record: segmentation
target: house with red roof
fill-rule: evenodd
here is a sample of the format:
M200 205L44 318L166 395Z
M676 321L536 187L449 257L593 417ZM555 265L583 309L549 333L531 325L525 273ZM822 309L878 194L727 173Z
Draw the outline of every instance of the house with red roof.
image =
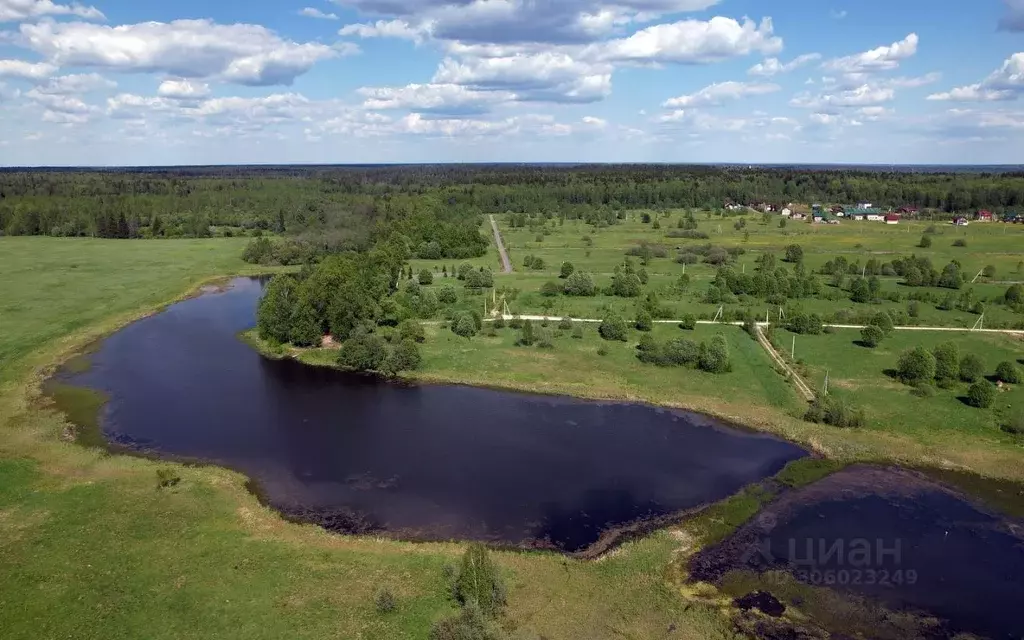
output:
M994 217L991 211L985 210L980 210L976 213L975 220L982 222L989 222L993 221Z
M891 225L899 224L900 220L900 216L895 214L887 214L884 218L885 223Z

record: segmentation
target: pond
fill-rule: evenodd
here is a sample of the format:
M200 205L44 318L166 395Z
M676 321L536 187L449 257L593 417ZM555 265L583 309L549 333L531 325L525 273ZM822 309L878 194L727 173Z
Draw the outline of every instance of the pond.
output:
M852 467L780 498L721 545L703 550L691 560L690 571L693 579L716 582L735 570L754 571L767 577L772 570L786 571L806 586L821 586L870 599L893 611L931 614L940 620L928 637L949 637L966 632L987 638L1016 639L1024 638L1024 618L1019 610L1024 601L1024 528L1019 521L992 513L951 490L911 471L870 467ZM800 606L792 594L786 604Z
M229 288L190 299L133 324L106 339L90 357L90 367L58 373L60 381L99 390L108 398L99 419L107 441L132 451L205 461L239 470L253 479L262 498L287 516L342 532L373 533L418 540L476 539L495 544L576 552L605 546L629 525L652 523L729 496L748 484L776 473L789 462L807 454L799 447L775 438L734 429L698 415L637 405L592 402L457 386L399 384L260 356L236 336L253 325L262 285L255 279L236 279Z

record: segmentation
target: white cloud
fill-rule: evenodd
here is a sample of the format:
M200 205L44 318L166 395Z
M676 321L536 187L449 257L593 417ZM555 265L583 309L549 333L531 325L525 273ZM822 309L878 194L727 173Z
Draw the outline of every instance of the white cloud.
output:
M58 4L48 0L0 0L0 22L19 22L31 20L46 16L74 16L85 19L101 20L106 17L96 8L75 3L69 4Z
M827 111L831 108L840 107L860 107L874 105L891 101L895 98L895 91L891 86L864 84L857 88L832 94L825 94L814 96L805 93L798 95L790 102L791 106L809 108L821 111Z
M782 87L773 84L745 83L741 82L730 81L721 83L716 83L703 88L695 93L681 96L667 100L662 106L669 108L688 108L704 106L719 106L727 101L737 100L745 97L763 95L779 91Z
M582 123L587 126L599 129L605 129L608 125L608 121L604 119L598 117L590 116L586 116L581 119Z
M953 89L928 96L928 100L941 101L980 102L1010 100L1016 99L1024 90L1024 52L1014 54L1002 64L1000 68L992 73L982 82Z
M76 74L54 77L44 84L38 86L37 90L43 93L58 94L80 94L98 90L111 89L117 87L117 83L94 73L87 74Z
M50 59L51 63L63 66L78 66L108 68L124 72L163 72L187 78L214 78L245 85L261 85L290 84L296 76L306 72L317 62L344 52L320 43L300 43L284 40L265 27L248 24L219 25L209 20L179 20L168 23L151 22L113 27L78 22L68 23L47 22L21 25L21 38L26 46Z
M551 51L532 54L520 54L500 57L456 59L447 58L442 62L433 79L434 83L463 85L480 90L514 91L518 100L576 103L592 102L606 97L611 91L611 66L601 63L582 62L564 53Z
M730 18L714 17L707 21L689 20L651 26L639 31L628 37L593 46L599 48L596 53L598 58L612 61L635 62L712 63L757 52L764 54L774 54L782 49L782 39L774 36L771 18L764 18L759 25L746 18L742 23Z
M409 40L420 44L429 33L429 25L413 26L404 20L396 19L391 21L380 20L371 24L349 24L341 28L338 35L347 36L357 36L361 38L391 38Z
M364 87L357 91L367 99L363 104L364 108L374 110L389 110L396 109L427 113L450 115L465 114L478 114L486 112L496 103L514 99L514 94L501 92L491 92L475 91L456 84L411 84L403 87Z
M999 25L1000 29L1011 31L1024 31L1024 0L1003 0L1007 7L1006 13L1000 20Z
M845 10L837 10L833 9L830 13L830 17L834 19L839 20L845 19L848 15L848 12Z
M919 38L916 33L911 33L905 38L888 46L883 46L858 54L834 59L825 63L824 68L844 73L865 73L896 69L901 61L916 54L919 41Z
M300 16L302 16L316 19L329 20L337 20L339 19L337 15L333 13L327 13L316 8L309 7L305 7L298 12Z
M584 44L609 36L626 24L648 21L661 15L705 10L717 4L719 0L606 0L596 4L589 0L564 0L539 2L531 0L333 0L339 5L353 7L364 13L399 18L410 23L431 25L432 32L438 39L474 43L521 43Z
M201 82L184 79L178 80L166 80L162 82L157 91L159 96L172 99L191 100L207 97L210 92L210 88L208 84Z
M778 58L771 57L766 59L750 68L748 74L757 76L770 77L783 73L787 73L803 66L809 63L820 59L821 55L817 53L801 55L787 63L781 63Z
M0 59L0 77L17 78L36 81L43 80L53 75L58 69L57 65L46 63L33 63L22 60L14 59Z
M45 93L35 88L24 94L26 98L53 114L65 114L76 117L76 119L83 121L91 115L99 112L98 108L85 102L79 98L71 95ZM56 122L55 116L51 116L50 122ZM66 117L68 124L71 119Z

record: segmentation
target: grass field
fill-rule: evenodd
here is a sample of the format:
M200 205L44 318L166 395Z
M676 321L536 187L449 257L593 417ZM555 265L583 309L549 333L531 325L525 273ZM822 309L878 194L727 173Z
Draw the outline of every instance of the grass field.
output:
M445 592L444 567L459 560L460 544L415 544L329 534L317 528L286 523L247 492L241 475L215 468L187 468L100 453L63 441L64 420L38 393L43 373L98 337L215 277L247 271L239 256L244 240L112 241L0 238L0 266L5 274L0 341L0 576L0 625L6 638L75 637L146 638L422 638L433 620L454 609ZM604 343L588 325L581 340L559 334L550 350L514 346L515 332L507 328L494 337L459 338L440 325L430 325L419 380L478 384L589 397L645 401L706 411L803 442L838 462L880 459L966 468L997 478L1024 479L1020 444L994 427L992 416L958 404L952 391L921 400L882 374L905 345L928 344L929 334L895 334L874 353L853 344L857 331L800 339L800 354L813 382L828 368L834 384L867 406L870 425L847 431L800 421L803 405L757 344L737 327L704 326L687 333L671 325L657 325L654 336L707 339L721 332L729 342L734 371L721 375L643 365L635 358L636 331L628 343ZM547 638L734 638L733 628L715 603L682 599L669 567L684 542L678 530L667 530L628 544L598 562L582 562L547 553L496 552L494 556L510 587L506 625ZM630 222L594 235L594 249L556 246L581 243L582 230L555 231L536 249L525 232L505 230L518 269L525 253L546 251L547 272L496 276L497 283L522 289L515 310L529 313L529 289L555 277L563 249L579 251L578 268L609 274L631 240L651 231ZM720 536L755 511L757 500L741 500L702 520ZM982 349L990 366L1019 347L1007 340L970 337L960 349ZM649 266L655 286L669 286L683 268L664 258ZM633 302L599 298L582 302L578 316L616 305L630 318ZM382 615L374 606L375 593L384 586L398 595L398 611ZM171 489L157 489L157 470L173 467L183 481ZM316 350L302 355L323 364L333 361L334 353ZM785 246L790 239L766 228L763 240ZM681 310L701 308L685 297L666 301ZM1000 237L971 240L970 251L989 241L1004 248ZM821 241L815 261L838 249ZM496 252L477 261L498 271ZM461 306L482 306L483 298L464 296ZM691 267L696 278L710 278L707 267ZM1019 390L1000 398L1017 407ZM946 419L941 428L931 428L932 417ZM1001 261L1012 271L1015 254ZM752 270L755 254L742 257Z
M634 302L605 296L590 298L544 298L538 293L544 282L557 281L561 262L570 261L576 269L592 273L599 288L608 284L615 266L622 263L627 249L642 242L661 245L668 250L667 258L655 258L645 267L651 279L645 291L656 291L675 318L689 312L711 319L719 306L700 301L716 269L703 263L685 267L693 282L687 292L681 294L673 288L684 268L673 261L681 248L707 243L725 247L740 247L746 251L733 265L737 271L754 272L759 255L769 250L781 260L788 245L799 244L804 248L806 268L817 271L827 261L841 255L863 265L872 258L884 262L913 254L929 257L939 271L951 260L959 260L969 281L988 265L996 267L996 274L969 285L979 300L1001 299L1011 281L1024 280L1024 226L980 222L965 228L947 224L909 221L893 226L868 221L826 225L793 221L779 229L777 217L762 225L761 215L746 215L747 227L736 231L733 226L740 217L709 218L702 212L696 214L699 230L711 236L708 240L692 240L666 237L684 213L675 211L660 219L660 230L640 221L639 211L617 225L598 230L582 222L550 220L542 233L524 228L510 229L508 216L497 216L516 273L496 276L496 285L519 289L519 295L509 304L514 312L593 317L609 307L631 315ZM797 302L806 311L829 315L845 310L853 314L880 309L906 312L908 302L854 303L844 294L841 300L805 299ZM924 302L914 323L922 325L971 327L979 320L977 315L956 310L944 311ZM1024 319L1002 304L986 304L985 326L1015 326ZM899 284L899 277L881 277L882 292L934 293L941 301L951 290L938 288L910 288ZM762 301L742 300L726 309L746 309L763 318L770 305ZM537 271L523 266L526 255L542 257L546 268ZM451 269L452 261L414 261L414 267L440 270L442 263ZM498 252L494 251L474 262L498 270ZM916 247L925 231L934 225L930 249ZM953 247L956 239L966 240L967 247ZM831 279L821 275L823 284Z
M423 638L432 621L455 608L447 596L444 566L458 562L462 544L416 544L331 535L315 527L287 524L245 490L243 476L216 468L187 468L101 453L62 440L64 421L39 394L41 373L135 316L173 300L210 277L243 270L237 241L72 241L42 238L0 238L0 267L6 275L3 314L3 384L0 397L0 619L4 640L50 638L349 638L376 639ZM493 554L510 587L506 625L549 638L732 638L731 623L712 606L686 603L663 575L678 540L664 531L625 546L599 562L573 561L556 554L503 552ZM385 586L398 597L398 610L382 615L374 606L375 594ZM183 481L171 489L157 489L157 469L173 467Z

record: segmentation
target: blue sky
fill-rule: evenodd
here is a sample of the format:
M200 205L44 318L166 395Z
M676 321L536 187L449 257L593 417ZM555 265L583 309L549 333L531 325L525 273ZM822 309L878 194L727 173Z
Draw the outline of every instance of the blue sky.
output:
M527 161L825 163L1024 163L1024 0L431 0L177 0L173 2L130 0L0 0L0 165L116 165Z

